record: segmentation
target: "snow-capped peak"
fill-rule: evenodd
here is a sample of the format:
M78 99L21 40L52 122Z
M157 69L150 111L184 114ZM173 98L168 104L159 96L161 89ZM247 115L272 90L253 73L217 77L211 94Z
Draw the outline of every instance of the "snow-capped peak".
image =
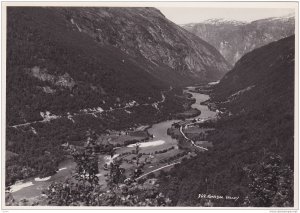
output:
M212 19L208 19L202 22L205 24L212 24L217 25L226 23L227 24L231 24L236 26L241 25L243 25L247 23L245 22L234 20L229 20L222 18L214 18Z

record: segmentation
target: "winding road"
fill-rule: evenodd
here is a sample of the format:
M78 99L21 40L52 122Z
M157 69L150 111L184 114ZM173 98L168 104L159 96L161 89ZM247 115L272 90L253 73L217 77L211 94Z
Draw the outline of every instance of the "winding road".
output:
M185 139L191 142L192 145L203 150L208 151L208 149L200 146L196 145L194 141L190 139L184 134L183 130L183 126L180 126L180 130L179 128L180 132Z
M45 118L42 120L35 121L18 124L10 126L7 127L10 127L15 128L19 127L26 126L36 123L43 123L48 122L51 120L53 120L61 118L66 117L71 120L72 120L74 116L81 115L92 115L95 117L99 117L95 114L99 113L106 112L104 111L93 111L91 112L75 113L73 115L59 116L55 117L57 118ZM174 88L170 87L169 90L161 92L161 100L150 104L146 103L145 104L141 104L141 106L156 105L160 104L164 102L165 102L166 98L164 94L165 93L169 92ZM116 110L120 110L124 109L124 110L134 107L132 106L128 106L127 104L127 106L116 108L107 110L105 111L107 112L111 112ZM137 104L133 106L138 106L138 104Z
M156 169L144 174L137 178L135 179L137 180L143 177L155 172L168 167L175 165L180 163L181 162L176 162L174 163L160 167L161 168Z

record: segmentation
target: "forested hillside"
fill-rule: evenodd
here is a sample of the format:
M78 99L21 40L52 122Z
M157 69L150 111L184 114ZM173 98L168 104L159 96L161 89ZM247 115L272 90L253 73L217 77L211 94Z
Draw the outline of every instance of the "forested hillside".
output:
M183 206L197 205L214 206L293 206L293 178L294 156L294 53L295 36L291 36L255 50L247 54L238 61L235 66L220 82L213 90L211 104L215 104L221 111L219 120L213 126L217 129L209 135L208 140L213 142L214 147L208 151L200 154L194 158L176 166L170 173L161 175L162 191L172 199L174 205ZM211 199L199 198L199 194L240 197L236 200L224 199Z
M36 120L41 120L40 112L50 111L55 114L74 112L87 108L100 107L107 109L118 104L124 104L133 100L140 102L153 102L161 97L160 91L168 88L166 84L149 74L146 68L137 65L129 56L112 46L100 46L87 35L73 30L68 22L60 15L48 9L40 8L8 8L7 51L7 125L23 123Z

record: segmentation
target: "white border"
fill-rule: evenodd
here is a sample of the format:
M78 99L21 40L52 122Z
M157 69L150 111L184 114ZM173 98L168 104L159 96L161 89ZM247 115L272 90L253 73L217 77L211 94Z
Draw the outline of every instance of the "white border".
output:
M128 2L124 1L108 2L110 1L95 2L91 1L87 2L69 2L29 1L12 1L8 2L3 0L1 5L2 17L1 26L2 32L2 40L1 38L2 54L1 91L1 111L2 115L1 130L1 166L2 170L1 181L2 186L1 191L1 208L7 210L22 210L26 209L35 210L44 210L48 209L55 210L97 210L101 209L109 210L113 209L132 210L158 209L179 210L194 210L198 209L205 210L262 210L267 210L292 211L300 208L298 202L299 196L299 143L299 79L299 75L298 71L299 65L299 40L298 36L299 28L299 1L287 2L278 1L250 2L233 1L203 2L188 2L172 1L165 2L151 1ZM218 208L204 207L128 207L73 207L31 206L5 206L5 184L4 180L5 168L5 145L5 135L6 131L5 127L6 103L6 6L53 6L62 7L66 6L89 7L165 7L181 7L228 8L294 8L295 10L295 61L295 123L294 162L294 174L294 207L288 208L258 208L228 207L230 208L222 207Z

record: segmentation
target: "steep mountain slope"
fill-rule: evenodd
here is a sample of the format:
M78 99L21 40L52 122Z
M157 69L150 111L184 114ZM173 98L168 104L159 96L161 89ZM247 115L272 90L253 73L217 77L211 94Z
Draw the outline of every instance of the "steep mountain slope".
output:
M227 63L215 48L166 19L160 11L154 8L117 8L60 8L59 10L74 27L73 28L89 35L101 44L109 44L114 46L138 60L144 60L152 62L151 73L160 78L165 71L160 69L162 66L173 70L167 77L174 80L177 85L183 80L191 82L202 80L220 79L229 68ZM177 82L174 78L173 75L177 76Z
M220 118L213 126L216 130L209 135L208 140L212 142L214 147L208 151L179 165L169 174L161 175L161 181L162 191L170 196L174 205L185 206L195 205L208 206L257 206L261 207L278 206L293 206L293 201L294 133L294 85L295 37L292 36L254 50L241 58L230 72L223 77L219 84L215 86L211 101L216 104L218 108L232 113L223 113ZM223 196L224 199L204 198L198 195L214 195ZM226 199L226 196L239 198L235 200Z
M51 113L58 114L77 111L86 108L100 107L107 109L128 103L133 100L139 103L152 103L161 98L161 91L167 89L170 85L179 86L194 82L220 78L225 72L228 67L225 61L215 48L167 20L158 10L150 8L16 8L10 7L8 11L7 24L7 111L8 125L23 123L33 120L42 119L40 112L50 111Z
M269 44L261 48L256 49L247 54L238 61L233 69L223 77L219 84L215 86L214 92L212 99L221 103L235 112L237 112L244 108L253 110L253 107L270 107L266 105L268 100L280 102L289 103L286 107L293 107L294 75L294 36L292 36ZM292 108L288 109L292 111Z
M77 31L73 31L69 23L64 18L48 9L40 8L8 8L7 37L7 112L8 124L15 124L37 119L41 119L40 112L49 111L56 114L83 109L87 107L97 107L109 108L118 102L123 104L133 99L139 102L147 102L149 97L157 100L161 97L160 91L168 87L159 80L150 75L146 69L136 64L131 57L111 46L99 46L88 36Z
M220 19L216 19L208 20L202 23L191 24L183 25L183 28L193 33L209 43L216 47L229 63L233 64L241 58L245 53L249 52L254 49L267 44L274 41L287 37L294 34L295 30L295 17L286 16L288 17L271 18L263 19L254 21L249 23L234 21L228 21Z

